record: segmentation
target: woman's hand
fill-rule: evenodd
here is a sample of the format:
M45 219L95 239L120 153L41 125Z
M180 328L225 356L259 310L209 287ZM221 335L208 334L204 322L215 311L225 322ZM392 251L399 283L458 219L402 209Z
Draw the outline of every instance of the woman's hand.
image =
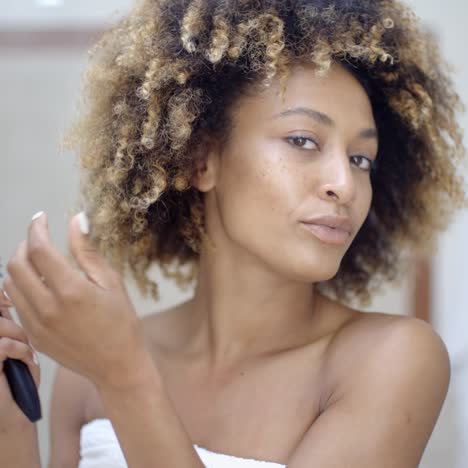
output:
M36 386L38 389L40 384L40 367L37 357L29 342L25 332L20 326L15 323L8 309L11 303L0 295L0 433L6 428L12 429L18 427L26 422L29 422L14 400L4 372L4 361L8 358L20 360L28 366Z
M72 267L69 263L51 243L47 226L47 215L43 214L29 224L27 239L20 243L7 265L8 276L4 279L3 288L15 307L22 325L33 347L62 365L90 379L99 386L105 385L118 386L120 382L127 383L133 379L137 379L141 360L148 362L148 355L140 320L137 316L121 277L90 243L87 236L80 231L78 214L71 219L69 227L69 249L82 272Z

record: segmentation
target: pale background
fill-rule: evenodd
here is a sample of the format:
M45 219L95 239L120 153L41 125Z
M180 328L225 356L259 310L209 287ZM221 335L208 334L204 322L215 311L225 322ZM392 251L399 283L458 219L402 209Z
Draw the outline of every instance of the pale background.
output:
M2 45L0 36L0 135L2 146L0 157L0 211L3 221L0 233L0 256L4 266L19 242L24 238L32 215L41 209L47 212L52 240L64 254L67 248L65 214L76 200L78 176L75 155L57 151L58 138L69 124L73 114L81 76L86 60L86 49L63 50L43 48L27 49ZM433 326L445 341L451 357L452 375L448 396L420 466L424 468L460 468L468 466L467 434L468 430L468 338L468 284L463 270L468 260L468 213L460 212L458 219L441 238L439 249L434 254ZM0 0L0 30L46 30L52 28L101 28L125 12L130 4L130 0L80 0L66 1ZM458 89L466 104L468 94L468 69L466 47L468 40L468 3L464 0L416 0L411 2L417 14L437 31L445 54L455 66ZM45 468L49 451L49 397L56 364L45 355L40 355L42 378L40 393L44 418L38 423L42 461ZM192 292L182 293L172 284L161 279L162 300L159 304L140 296L130 278L128 284L131 296L141 316L157 311L188 298ZM410 281L403 281L401 287L388 287L367 309L410 315ZM463 116L462 125L467 129L467 116ZM155 267L154 278L160 279L159 272Z

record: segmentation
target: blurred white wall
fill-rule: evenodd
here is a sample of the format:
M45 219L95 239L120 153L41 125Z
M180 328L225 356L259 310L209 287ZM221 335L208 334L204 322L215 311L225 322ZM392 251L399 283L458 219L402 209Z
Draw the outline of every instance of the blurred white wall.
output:
M46 29L52 27L77 27L86 28L94 26L101 26L126 13L132 3L128 0L17 0L13 1L7 0L0 0L1 13L0 18L0 28L29 29Z
M468 262L468 249L466 245L468 238L468 211L461 211L456 220L441 237L438 252L434 255L433 298L433 325L445 341L451 357L452 376L448 394L439 419L420 465L424 468L435 468L439 467L460 468L468 466L468 448L467 444L468 424L468 337L468 291L464 267ZM468 55L465 48L468 38L467 22L468 18L468 3L462 0L449 0L443 3L436 0L412 0L411 4L419 16L430 24L437 30L444 53L456 70L455 81L464 103L468 105ZM464 115L460 121L466 132L464 142L467 147L468 115ZM468 177L468 164L460 168L460 173Z
M20 241L25 238L27 227L32 215L39 210L47 211L52 240L64 254L67 250L67 227L65 223L65 212L76 200L78 177L75 155L57 152L57 141L70 122L79 90L80 78L86 62L86 51L82 49L61 50L6 48L0 46L0 95L2 106L0 114L0 134L2 141L0 184L3 196L0 200L0 212L5 220L0 235L0 257L4 266ZM468 294L462 269L468 258L465 242L468 238L468 213L460 213L460 217L441 239L439 250L435 252L434 295L434 326L446 343L452 359L452 378L448 397L421 464L422 468L460 468L468 466L468 450L464 445L468 428L468 401L464 394L468 389L468 348L466 339L468 327ZM0 4L0 30L44 30L48 28L90 28L107 24L128 9L129 0L71 1L48 0L36 1L17 0L11 3L4 0ZM468 74L465 45L468 41L468 32L463 20L468 18L468 4L463 0L447 0L443 9L437 0L415 0L411 2L420 17L437 29L444 51L451 62L458 67L456 79L460 93L466 103L468 94ZM157 303L141 297L129 277L128 281L129 291L138 311L142 316L165 308L189 297L191 292L180 292L173 284L163 280L155 266L154 278L161 281L162 301ZM52 379L56 364L45 355L41 355L42 382L40 389L44 417L38 424L43 464L45 468L49 450L49 402ZM404 280L398 288L389 287L367 308L384 312L410 314L410 283ZM467 128L466 115L462 123ZM45 9L44 4L56 5Z

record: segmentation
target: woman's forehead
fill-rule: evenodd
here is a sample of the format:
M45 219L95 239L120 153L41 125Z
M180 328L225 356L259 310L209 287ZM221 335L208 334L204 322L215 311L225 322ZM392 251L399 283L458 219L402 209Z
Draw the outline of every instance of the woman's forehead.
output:
M359 124L373 127L374 123L370 99L365 90L356 78L345 69L336 67L330 70L329 74L324 77L316 77L313 68L306 69L301 67L293 70L286 84L284 95L280 95L280 86L276 80L270 87L255 95L242 98L239 107L237 117L248 121L247 124L273 124L290 119L301 120L310 120L331 127L341 119L346 118L360 119Z

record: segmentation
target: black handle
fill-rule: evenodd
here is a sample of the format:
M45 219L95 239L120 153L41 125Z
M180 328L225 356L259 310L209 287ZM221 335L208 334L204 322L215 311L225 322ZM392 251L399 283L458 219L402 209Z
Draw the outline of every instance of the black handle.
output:
M28 367L23 361L11 358L7 358L4 362L4 372L9 385L12 396L19 407L32 423L41 419L41 406L39 397L35 383Z

